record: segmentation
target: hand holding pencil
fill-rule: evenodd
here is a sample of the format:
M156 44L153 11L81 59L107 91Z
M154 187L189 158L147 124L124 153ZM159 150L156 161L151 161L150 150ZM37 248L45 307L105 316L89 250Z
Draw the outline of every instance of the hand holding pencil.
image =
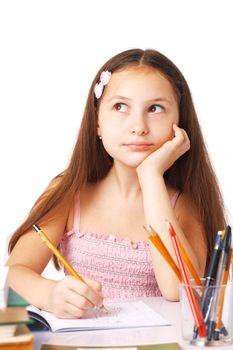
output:
M95 281L83 277L79 275L65 259L43 231L36 225L33 225L33 229L38 233L41 239L45 242L48 247L65 267L69 271L70 275L59 281L51 281L50 300L50 311L56 316L60 318L79 318L85 316L86 314L91 308L96 307L103 308L103 299L101 293L101 284Z

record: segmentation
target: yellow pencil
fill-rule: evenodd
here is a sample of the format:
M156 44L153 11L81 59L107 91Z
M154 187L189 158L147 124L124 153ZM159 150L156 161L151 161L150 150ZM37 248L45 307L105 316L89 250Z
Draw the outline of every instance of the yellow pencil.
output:
M42 230L37 225L33 224L32 226L35 231L40 235L41 239L45 242L48 247L61 262L70 273L70 274L74 276L81 281L85 283L85 282L83 279L72 267L65 259L61 254L59 251L53 244Z

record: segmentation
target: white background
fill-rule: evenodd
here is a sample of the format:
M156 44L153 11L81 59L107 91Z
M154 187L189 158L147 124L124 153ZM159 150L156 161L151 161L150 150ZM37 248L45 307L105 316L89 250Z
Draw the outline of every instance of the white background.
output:
M136 47L157 49L166 55L181 69L189 84L212 161L217 174L229 214L233 211L233 191L231 170L232 148L233 142L231 137L233 122L232 101L233 61L232 43L233 39L232 1L222 0L143 0L88 0L66 1L54 0L22 1L0 0L0 153L1 178L0 183L0 236L1 255L3 259L6 240L23 220L34 202L51 179L65 169L74 145L88 90L91 82L100 66L110 57L123 50Z

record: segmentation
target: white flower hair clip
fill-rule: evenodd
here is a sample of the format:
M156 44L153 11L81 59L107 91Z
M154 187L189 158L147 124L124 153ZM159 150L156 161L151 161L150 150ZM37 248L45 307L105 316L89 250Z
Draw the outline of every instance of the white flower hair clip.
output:
M103 71L100 76L100 80L99 83L96 83L94 90L95 97L98 99L102 96L104 86L108 84L110 80L111 76L111 71L110 73L107 69L106 71Z

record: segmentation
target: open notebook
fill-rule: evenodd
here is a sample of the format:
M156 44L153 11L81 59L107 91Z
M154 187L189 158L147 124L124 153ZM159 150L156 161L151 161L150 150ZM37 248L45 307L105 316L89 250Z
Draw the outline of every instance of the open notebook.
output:
M140 327L161 326L167 326L171 324L159 314L154 311L142 301L123 301L119 302L113 301L106 301L104 304L108 312L97 309L93 309L87 317L80 319L61 319L57 318L51 313L39 310L39 309L33 306L27 307L30 317L36 321L34 329L38 328L42 329L39 324L43 324L44 328L54 332L62 332L82 330L96 330L103 329L126 328Z

